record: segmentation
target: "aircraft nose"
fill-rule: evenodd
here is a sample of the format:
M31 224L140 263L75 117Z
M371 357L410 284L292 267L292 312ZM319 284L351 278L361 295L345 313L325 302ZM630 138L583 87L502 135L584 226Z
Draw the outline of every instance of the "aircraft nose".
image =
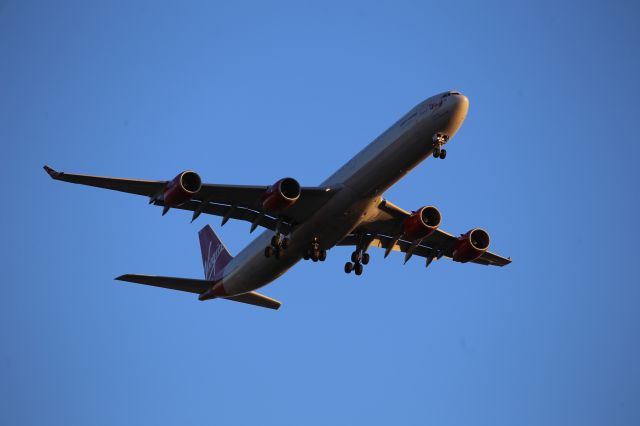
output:
M468 98L462 94L457 92L452 95L452 113L457 114L462 114L464 119L468 111L469 103Z
M469 106L469 101L467 97L456 91L451 91L447 93L445 114L442 117L440 133L447 134L451 139L461 126L467 114Z

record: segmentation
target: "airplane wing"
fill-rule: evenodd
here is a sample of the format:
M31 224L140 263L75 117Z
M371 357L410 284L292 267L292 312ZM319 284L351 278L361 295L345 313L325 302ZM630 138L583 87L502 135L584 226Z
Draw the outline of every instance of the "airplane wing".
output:
M278 222L278 218L264 211L262 205L262 197L269 186L265 185L242 185L202 184L201 189L188 201L172 208L194 211L193 220L200 214L204 213L223 217L223 224L229 219L234 219L247 221L253 224L252 230L258 225L275 231ZM159 196L171 181L158 181L130 179L74 174L59 172L45 165L44 170L55 180L102 188L149 197L152 204L164 207L164 202ZM302 187L300 196L297 202L282 211L280 215L283 220L281 226L283 231L290 231L291 227L306 220L330 198L334 195L335 191L329 188L309 187Z
M355 246L362 242L361 238L365 238L364 245L382 248L388 251L399 251L405 253L405 263L414 255L426 258L429 264L433 259L444 257L452 258L453 250L458 238L448 232L438 229L424 239L417 245L413 245L411 241L404 240L398 237L401 233L403 223L411 213L395 205L385 199L379 206L379 212L375 220L363 224L342 240L338 245L343 246ZM510 264L512 259L503 257L494 253L487 251L477 259L471 262L484 265L503 266Z

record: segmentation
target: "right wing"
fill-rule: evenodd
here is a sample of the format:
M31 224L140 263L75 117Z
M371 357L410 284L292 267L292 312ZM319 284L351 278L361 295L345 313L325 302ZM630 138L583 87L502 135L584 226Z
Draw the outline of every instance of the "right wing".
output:
M226 219L233 219L244 220L269 229L275 230L279 219L263 210L261 198L269 186L246 185L202 184L201 188L189 201L171 208L194 211L193 220L201 213L220 216ZM44 170L55 180L125 192L150 197L150 203L164 207L164 202L159 196L166 187L170 181L158 181L130 179L74 174L59 172L45 165ZM302 187L300 197L294 204L281 212L283 231L305 221L310 217L330 198L334 195L335 191L329 188L309 187Z
M131 274L126 274L116 278L116 280L148 285L164 288L200 294L204 293L213 286L214 282L206 280L181 278L174 277ZM250 292L236 296L222 297L225 299L267 308L276 310L281 306L281 302L256 292Z

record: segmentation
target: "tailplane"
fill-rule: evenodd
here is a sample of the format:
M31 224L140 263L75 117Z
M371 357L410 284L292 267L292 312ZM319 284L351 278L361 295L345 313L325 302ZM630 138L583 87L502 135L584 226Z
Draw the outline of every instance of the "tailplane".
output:
M216 281L221 280L224 268L233 258L225 246L221 241L210 225L207 225L199 231L199 237L201 249L203 264L205 275L205 279L209 281Z
M216 284L223 285L219 281L223 278L224 268L233 258L212 228L208 225L199 231L199 236L205 275L205 280L174 277L127 274L117 277L116 280L148 285L170 289L194 293L202 295L215 288ZM221 298L247 304L273 309L278 309L281 304L276 300L254 291L234 296L222 296Z
M127 274L115 278L117 280L159 287L176 290L194 293L201 294L211 288L212 282L206 280L192 279L162 276L156 276L133 274ZM229 300L277 310L281 306L281 302L256 292L250 292L241 295L226 297L222 298Z

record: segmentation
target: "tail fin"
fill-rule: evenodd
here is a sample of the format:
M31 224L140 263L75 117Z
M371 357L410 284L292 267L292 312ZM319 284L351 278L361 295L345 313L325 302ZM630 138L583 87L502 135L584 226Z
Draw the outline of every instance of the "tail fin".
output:
M223 270L224 268L233 258L210 225L207 225L199 231L199 237L205 275L205 279L209 281L216 281L222 278Z

